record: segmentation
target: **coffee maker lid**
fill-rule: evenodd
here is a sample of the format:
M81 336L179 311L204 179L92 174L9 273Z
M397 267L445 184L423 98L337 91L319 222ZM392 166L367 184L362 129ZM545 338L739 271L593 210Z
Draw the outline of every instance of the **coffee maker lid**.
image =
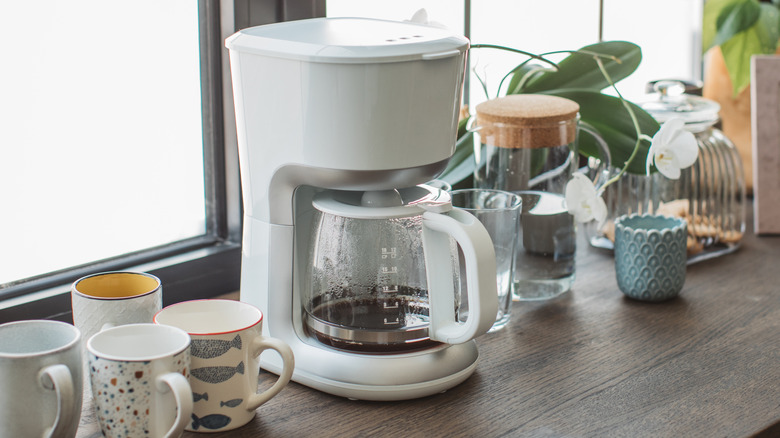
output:
M362 18L316 18L311 19L277 23L244 29L226 39L226 47L231 50L288 59L327 63L372 63L438 59L461 55L468 47L469 43L467 39L448 30L415 23Z
M384 219L410 217L420 215L426 211L445 213L452 209L451 198L448 192L426 185L419 185L413 187L398 189L374 191L338 191L334 190L319 192L314 198L312 204L317 210L338 216L359 219Z

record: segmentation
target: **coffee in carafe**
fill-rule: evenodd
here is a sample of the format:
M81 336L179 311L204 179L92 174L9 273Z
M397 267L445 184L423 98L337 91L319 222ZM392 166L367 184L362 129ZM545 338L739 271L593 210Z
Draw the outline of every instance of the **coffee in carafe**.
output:
M448 193L425 186L418 186L409 189L374 192L323 192L314 199L315 212L313 236L309 250L309 284L303 291L304 322L307 330L322 343L336 348L368 353L409 351L439 345L430 336L431 311L428 276L434 276L450 289L451 302L445 308L449 318L456 319L460 306L459 275L456 242L445 235L444 244L426 243L424 214L443 216L430 210L452 211ZM450 221L457 230L457 220Z
M382 195L360 195L347 192L324 194L315 199L314 205L318 210L313 221L315 228L309 254L311 262L310 286L304 299L305 319L308 328L322 343L338 348L364 352L394 352L428 347L437 344L429 340L428 327L430 314L422 236L422 214L413 207L404 208L399 192L394 190ZM449 275L454 277L453 284L457 285L458 270L453 267L452 251L438 256L448 258L450 264ZM452 302L452 312L458 312L458 301ZM404 218L397 215L415 213ZM340 208L344 210L339 215L335 212ZM374 201L368 201L369 196L375 197ZM388 198L377 202L380 197Z

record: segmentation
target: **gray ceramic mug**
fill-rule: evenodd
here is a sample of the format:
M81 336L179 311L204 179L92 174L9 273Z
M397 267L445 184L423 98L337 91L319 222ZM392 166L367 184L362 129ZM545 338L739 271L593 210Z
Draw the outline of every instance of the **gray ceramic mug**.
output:
M57 321L39 320L27 320L0 325L0 437L75 437L82 409L82 372L81 335L79 330L72 325Z
M687 224L685 220L673 217L633 214L617 218L615 222L615 265L617 282L621 291L630 298L645 301L662 301L670 299L678 295L685 281L687 257L686 251L687 235Z

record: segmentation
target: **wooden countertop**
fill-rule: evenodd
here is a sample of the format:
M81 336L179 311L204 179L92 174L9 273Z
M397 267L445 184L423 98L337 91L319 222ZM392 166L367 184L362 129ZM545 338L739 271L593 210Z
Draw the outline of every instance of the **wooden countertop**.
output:
M514 302L511 322L504 330L478 338L480 357L477 370L467 381L443 394L402 402L350 401L291 383L276 397L259 408L254 421L232 432L208 434L213 437L568 437L711 437L780 436L780 237L755 237L751 225L738 252L690 266L681 296L665 303L653 304L629 300L617 289L612 255L580 244L577 259L577 278L573 291L549 302ZM101 436L90 403L86 403L78 437ZM204 436L185 432L186 437Z

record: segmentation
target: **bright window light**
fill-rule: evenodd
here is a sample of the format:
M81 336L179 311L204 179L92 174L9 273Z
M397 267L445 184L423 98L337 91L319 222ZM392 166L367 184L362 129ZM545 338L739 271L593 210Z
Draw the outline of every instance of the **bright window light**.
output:
M4 59L0 75L0 283L6 283L205 234L205 215L198 23L198 3L190 0L111 2L99 0L9 2L0 16L0 50Z
M700 32L702 0L603 0L603 20L602 39L607 40L627 40L639 45L643 52L643 62L633 75L618 85L621 93L631 101L640 101L645 98L645 83L660 79L698 80L701 76ZM470 38L472 43L504 45L537 54L553 51L572 50L598 42L600 0L471 0L470 5ZM425 8L431 21L438 22L459 33L464 32L465 1L435 0L382 1L372 0L327 0L327 16L354 16L400 20L409 19L419 8ZM505 74L527 58L520 55L493 50L481 49L470 52L471 73L468 100L472 108L478 103L498 95L498 85ZM477 75L487 83L487 95L477 79ZM558 62L564 55L549 57Z

